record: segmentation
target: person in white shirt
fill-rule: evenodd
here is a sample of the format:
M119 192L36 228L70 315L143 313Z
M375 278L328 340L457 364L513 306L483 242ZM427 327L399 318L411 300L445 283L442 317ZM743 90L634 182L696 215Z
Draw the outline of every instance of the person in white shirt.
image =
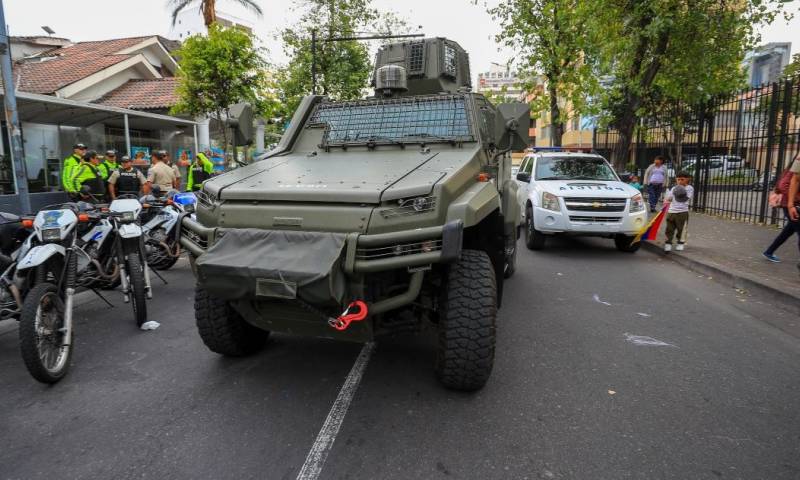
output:
M667 183L667 178L668 172L667 168L664 164L664 157L659 155L654 158L653 163L646 170L644 176L644 183L650 207L650 212L654 214L659 199Z
M677 236L677 245L675 249L678 251L684 250L687 234L687 228L689 216L689 204L692 200L694 191L692 186L689 184L691 177L688 173L680 172L676 177L676 181L677 185L670 190L665 197L665 201L670 203L666 219L666 239L664 247L665 252L671 252L673 245L673 241Z

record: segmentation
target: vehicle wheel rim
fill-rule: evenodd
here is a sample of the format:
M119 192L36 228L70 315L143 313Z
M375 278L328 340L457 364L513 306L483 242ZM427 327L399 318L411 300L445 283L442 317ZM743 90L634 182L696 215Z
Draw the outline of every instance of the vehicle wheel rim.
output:
M526 234L529 239L533 234L533 225L532 220L530 217L530 211L529 213L526 217L526 226L527 226L526 230Z
M63 344L64 338L64 333L61 329L63 322L63 308L57 295L51 292L42 297L36 312L35 326L37 348L42 366L53 375L63 369L67 359L69 347Z

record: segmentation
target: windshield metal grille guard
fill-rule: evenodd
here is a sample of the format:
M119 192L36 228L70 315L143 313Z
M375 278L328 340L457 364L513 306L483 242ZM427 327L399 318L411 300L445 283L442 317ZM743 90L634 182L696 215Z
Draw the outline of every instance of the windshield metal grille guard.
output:
M464 95L431 95L385 99L375 99L346 102L325 102L317 105L306 127L326 127L321 147L371 144L459 142L475 141L470 116L466 108L466 99Z

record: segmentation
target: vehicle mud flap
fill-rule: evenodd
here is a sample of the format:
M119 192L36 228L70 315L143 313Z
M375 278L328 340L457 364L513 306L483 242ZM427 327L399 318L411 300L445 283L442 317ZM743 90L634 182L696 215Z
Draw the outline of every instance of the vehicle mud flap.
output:
M342 260L346 234L252 229L236 229L222 232L215 244L196 260L197 276L200 286L217 297L232 301L246 299L276 299L291 300L298 299L314 305L343 304L346 281L342 267Z

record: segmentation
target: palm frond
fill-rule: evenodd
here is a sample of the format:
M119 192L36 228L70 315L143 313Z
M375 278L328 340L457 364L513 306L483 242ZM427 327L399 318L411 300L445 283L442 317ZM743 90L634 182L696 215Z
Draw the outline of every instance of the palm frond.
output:
M178 14L185 8L196 0L167 0L166 7L171 10L171 25L174 27L176 23Z
M262 16L263 12L261 8L255 0L233 0L238 3L246 9L251 11L257 13L258 16Z

